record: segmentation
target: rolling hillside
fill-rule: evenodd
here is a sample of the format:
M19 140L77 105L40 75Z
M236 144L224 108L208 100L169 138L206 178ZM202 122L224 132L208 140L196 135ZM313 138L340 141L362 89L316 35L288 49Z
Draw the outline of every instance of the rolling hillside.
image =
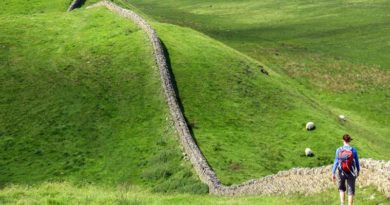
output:
M29 184L47 181L70 181L80 184L95 183L109 185L127 184L145 186L161 191L206 192L206 186L201 184L193 174L190 164L181 161L182 157L173 129L168 120L168 112L161 90L159 75L155 67L150 47L144 33L130 22L102 9L67 14L63 12L66 7L61 7L56 11L50 6L46 13L20 15L15 5L16 11L14 15L8 11L0 16L0 79L1 83L0 96L0 129L0 184L16 183ZM26 4L21 1L20 7Z
M98 204L148 204L162 200L166 204L196 203L200 201L205 204L217 203L274 204L329 204L337 201L332 190L307 197L301 195L262 197L218 197L191 194L206 194L207 186L201 183L188 161L183 157L162 91L160 77L156 67L150 43L144 32L130 21L114 14L104 8L78 9L70 13L65 13L70 0L47 1L35 0L29 3L19 0L7 0L4 7L0 8L0 172L0 203L63 204L69 203ZM299 38L291 38L290 29L272 30L282 18L288 25L299 14L313 20L312 24L321 23L303 12L287 15L290 7L280 7L281 3L229 2L215 1L211 2L183 1L174 9L171 2L117 0L119 4L142 12L156 30L164 46L182 108L198 145L223 184L229 185L264 176L295 167L316 167L332 163L335 148L340 144L340 136L347 132L353 135L361 157L389 160L388 117L388 62L381 53L376 58L364 56L365 63L358 60L363 54L358 52L360 45L350 43L353 30L339 41L351 46L352 53L347 54L341 49L330 52L338 38L330 38L314 33L319 39L304 35L305 26L292 30ZM385 196L371 188L364 188L356 201L366 204L386 202ZM386 44L374 43L367 52L373 54L382 49L386 55ZM317 129L308 133L304 127L306 121L315 121ZM307 147L314 149L315 157L304 157L303 150ZM362 74L366 77L353 79L353 85L338 83ZM336 117L340 114L347 114L347 123L341 123ZM376 35L386 43L385 27ZM332 4L318 3L318 13L323 8L329 8ZM368 11L382 16L380 7ZM293 8L306 2L295 1L289 4ZM248 17L237 18L240 12L248 11ZM343 25L343 22L336 22L323 29ZM266 17L256 13L267 7ZM166 196L156 192L170 192ZM86 6L97 1L87 1Z
M351 133L356 139L356 145L360 150L361 156L388 159L387 151L389 144L384 137L384 143L376 143L371 137L372 133L362 134L358 123L350 122L344 124L339 122L337 118L338 114L325 104L318 100L312 98L294 87L294 84L270 70L269 77L260 71L261 65L239 53L212 39L192 30L163 24L156 24L155 26L168 50L180 97L183 104L185 114L200 147L213 168L225 183L236 183L253 178L263 176L293 167L312 166L319 166L332 163L335 148L340 144L340 136L346 132ZM305 130L304 125L309 120L317 123L318 127L315 131L309 132ZM303 151L307 146L315 150L316 156L312 158L303 157Z

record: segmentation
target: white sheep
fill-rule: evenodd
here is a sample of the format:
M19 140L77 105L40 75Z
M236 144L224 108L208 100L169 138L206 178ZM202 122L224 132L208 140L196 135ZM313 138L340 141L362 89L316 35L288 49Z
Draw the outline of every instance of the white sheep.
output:
M306 125L306 129L308 130L312 130L315 129L315 125L314 122L308 122Z
M306 148L305 151L305 155L308 156L313 156L314 155L313 151L309 148Z

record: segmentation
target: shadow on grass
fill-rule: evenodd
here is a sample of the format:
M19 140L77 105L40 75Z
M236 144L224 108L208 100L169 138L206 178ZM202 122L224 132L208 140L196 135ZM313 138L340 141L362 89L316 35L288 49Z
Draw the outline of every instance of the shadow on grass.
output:
M193 127L188 120L185 115L185 111L184 107L180 98L180 92L179 92L175 76L172 70L171 62L169 54L167 48L161 39L160 38L161 46L162 44L164 54L166 58L167 63L168 71L171 77L172 84L176 94L176 98L179 106L183 114L183 116L188 126L190 133L193 137L194 141L195 141L196 145L198 145L198 141L197 143L193 130Z

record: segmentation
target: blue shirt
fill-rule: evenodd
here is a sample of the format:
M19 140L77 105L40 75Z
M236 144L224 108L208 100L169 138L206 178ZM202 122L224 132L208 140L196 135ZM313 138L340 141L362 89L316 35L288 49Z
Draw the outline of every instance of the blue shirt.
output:
M357 151L356 149L348 145L344 145L344 146L337 149L332 171L332 174L335 175L338 164L338 161L339 153L342 147L343 148L350 149L352 148L353 158L354 156L355 165L358 173L359 171L360 173L360 167Z

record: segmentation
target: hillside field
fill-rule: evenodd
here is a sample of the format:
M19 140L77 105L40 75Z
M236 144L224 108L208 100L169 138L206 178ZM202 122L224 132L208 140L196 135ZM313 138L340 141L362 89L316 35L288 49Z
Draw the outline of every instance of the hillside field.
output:
M341 136L346 133L351 134L360 157L390 161L390 58L390 15L390 3L385 0L312 1L304 0L283 1L195 0L176 1L172 0L112 0L117 4L135 11L147 19L156 30L164 46L180 104L195 140L210 165L224 185L236 184L296 167L315 167L332 164L336 147L341 146ZM299 204L339 204L336 189L313 195L222 197L207 195L208 187L200 181L191 164L183 154L163 92L151 45L145 33L131 21L102 8L85 9L98 0L87 0L80 9L65 13L72 0L4 0L0 12L0 204ZM372 187L358 187L357 204L390 204L389 199ZM312 131L304 130L307 121L315 121L316 129ZM303 152L309 146L314 152L314 157L306 157ZM337 119L340 113L347 117L346 123Z
M134 184L162 191L174 191L202 193L207 192L207 187L199 182L193 172L189 163L183 162L180 150L171 123L166 119L169 115L161 89L158 72L155 68L150 46L144 33L130 21L121 18L104 9L99 9L65 14L62 8L57 11L25 15L15 14L1 14L0 19L0 79L1 83L0 96L1 105L0 110L0 184L33 184L48 181L70 181L80 184L96 183L103 185Z
M340 137L345 133L351 134L355 139L353 143L359 151L360 156L388 160L389 140L389 111L390 106L388 98L390 85L389 61L383 56L390 53L388 44L380 42L390 42L387 26L371 28L362 26L371 22L389 22L385 12L389 5L382 1L339 2L339 1L311 3L306 1L293 1L286 3L279 1L180 1L157 1L117 0L121 5L138 10L149 19L191 27L208 35L222 42L217 42L211 38L186 28L168 29L154 24L169 53L173 71L186 116L192 125L195 136L204 154L223 182L227 184L236 183L295 167L307 166L312 167L331 163L334 158L334 151L341 143ZM309 121L314 121L318 126L314 132L306 132L303 125ZM317 155L313 158L303 157L303 150L307 147L312 148ZM356 30L370 34L365 41L357 40ZM365 49L365 64L361 60L361 47L363 43L369 49ZM340 123L337 117L341 114L347 116L347 123ZM348 45L349 53L337 50L344 44ZM261 74L261 66L270 72L269 77ZM251 59L221 43L232 47L251 57ZM357 23L355 27L348 27L350 21ZM354 14L364 8L364 12L359 15ZM342 13L337 7L344 8Z

